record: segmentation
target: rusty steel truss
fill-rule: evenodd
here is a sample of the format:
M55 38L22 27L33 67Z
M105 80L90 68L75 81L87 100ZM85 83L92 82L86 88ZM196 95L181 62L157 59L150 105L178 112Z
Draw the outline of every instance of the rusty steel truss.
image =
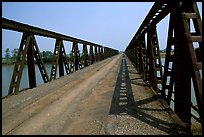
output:
M21 32L23 34L18 52L18 53L11 80L9 89L8 94L11 95L19 93L19 87L21 79L24 66L27 60L28 70L29 88L33 88L36 87L36 83L35 64L37 64L43 80L45 84L46 83L52 80L56 79L57 72L57 68L59 68L59 77L64 76L64 67L67 75L73 72L83 68L97 62L115 55L119 53L119 51L111 48L106 47L87 41L75 38L57 33L39 28L11 20L2 17L2 28L5 29ZM54 51L50 76L50 78L48 74L45 66L42 59L35 37L35 35L56 39ZM71 51L71 60L68 61L66 57L66 53L63 41L68 41L73 43ZM82 54L80 55L78 44L83 44L83 49ZM88 53L87 45L90 47L90 52Z
M195 1L175 1L163 3L158 1L153 6L129 44L126 48L125 52L137 70L142 76L162 98L170 105L173 100L174 104L174 110L178 116L183 121L186 126L190 133L191 119L193 117L200 122L203 128L203 115L202 92L202 81L200 71L202 71L202 63L204 59L204 54L202 39L202 23L200 15ZM158 23L168 15L170 15L169 25L165 59L164 71L162 71L161 59L159 45L156 28ZM191 92L191 79L192 81L197 103L192 105ZM193 109L197 111L199 115L199 118L192 114L191 109ZM192 23L193 25L195 32L191 32L190 26ZM196 42L199 46L197 49L194 45ZM145 39L145 34L147 38L147 44L146 46ZM190 20L192 22L190 25Z

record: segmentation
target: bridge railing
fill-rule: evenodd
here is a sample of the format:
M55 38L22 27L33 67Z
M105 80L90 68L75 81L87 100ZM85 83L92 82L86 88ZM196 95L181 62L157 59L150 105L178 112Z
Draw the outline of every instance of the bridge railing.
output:
M35 64L37 64L44 83L46 83L52 80L56 79L57 69L59 67L59 77L64 76L64 69L67 75L73 72L83 68L90 65L94 63L115 55L119 53L119 51L111 48L87 41L64 35L36 27L25 24L4 18L2 18L2 29L6 29L21 32L23 33L16 61L14 67L13 74L12 76L8 93L10 95L17 94L19 91L19 87L25 62L27 62L28 68L29 89L36 87L36 83ZM52 65L50 75L49 75L43 62L39 48L35 37L36 35L56 39L53 55ZM71 56L71 60L67 60L65 48L64 41L72 42ZM79 49L79 48L79 44L83 46L82 48L83 50L81 55ZM86 49L89 47L91 49Z
M137 70L143 77L153 88L169 105L173 102L174 106L174 110L190 131L191 121L192 116L201 123L202 127L203 120L202 87L202 80L201 75L202 67L202 63L204 59L204 54L202 39L202 22L197 6L196 2L192 1L184 2L170 2L169 3L155 2L151 9L136 33L126 48L125 52ZM166 65L162 66L161 62L161 58L159 46L159 42L157 34L157 24L168 15L170 15L169 25L165 59L165 64ZM193 81L193 85L194 91L196 98L196 104L192 104L191 91L191 80ZM197 111L200 116L196 116L191 113L191 108ZM193 23L194 31L189 28ZM195 48L196 43L200 47ZM161 68L164 67L164 72Z

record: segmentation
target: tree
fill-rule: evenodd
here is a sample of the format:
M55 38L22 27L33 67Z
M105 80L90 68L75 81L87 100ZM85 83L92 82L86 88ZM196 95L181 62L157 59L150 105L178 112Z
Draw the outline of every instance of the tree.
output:
M12 55L12 58L15 59L17 58L18 50L18 48L16 48L11 51Z
M73 55L74 57L72 49L69 54L69 57L70 61L73 61Z
M10 57L10 49L8 48L6 48L5 53L6 63L9 64L8 61Z
M44 63L51 63L52 61L53 53L50 51L43 51L42 54L42 58Z

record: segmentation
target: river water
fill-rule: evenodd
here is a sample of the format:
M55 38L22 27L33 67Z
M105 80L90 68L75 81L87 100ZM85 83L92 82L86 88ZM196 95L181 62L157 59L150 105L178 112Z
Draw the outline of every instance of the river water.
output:
M15 65L2 65L2 97L6 96L8 95L8 91L10 84L13 72L14 66ZM26 64L23 69L22 77L21 80L19 90L21 90L29 87L28 76L28 68ZM44 83L39 70L37 65L35 65L36 78L36 82L37 86L42 85L40 84L44 84ZM48 74L48 78L51 70L51 65L53 64L45 64L46 69ZM57 72L57 77L59 77L59 75Z

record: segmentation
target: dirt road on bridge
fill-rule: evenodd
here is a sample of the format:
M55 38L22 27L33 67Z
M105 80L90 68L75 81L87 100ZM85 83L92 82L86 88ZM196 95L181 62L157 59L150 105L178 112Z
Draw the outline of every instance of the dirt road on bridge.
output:
M33 134L42 135L67 134L81 134L85 135L96 134L147 134L153 135L168 134L183 134L179 124L177 125L168 112L169 110L164 108L150 89L142 80L128 61L126 64L126 59L120 54L97 63L64 77L39 86L36 88L27 90L16 95L3 99L2 100L2 134Z
M2 110L2 134L101 134L101 127L105 119L109 112L111 101L112 100L113 92L121 58L121 54L112 58L110 58L100 62L64 77L40 86L36 88L27 90L16 95L3 99Z

